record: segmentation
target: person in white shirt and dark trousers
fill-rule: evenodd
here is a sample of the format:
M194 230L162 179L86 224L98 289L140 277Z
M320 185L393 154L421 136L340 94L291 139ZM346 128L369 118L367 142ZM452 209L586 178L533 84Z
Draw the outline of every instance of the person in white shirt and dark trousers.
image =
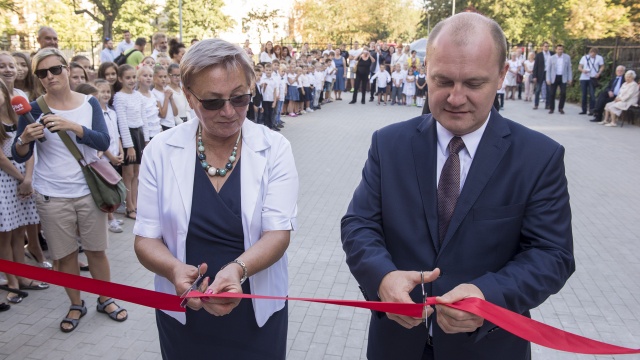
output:
M265 73L260 84L262 96L262 107L264 110L263 117L264 125L275 131L280 131L280 129L274 125L274 109L277 104L273 102L278 100L278 92L279 84L273 75L272 64L265 64Z
M588 54L582 57L579 63L580 79L580 84L582 96L582 110L581 115L586 114L589 110L589 115L593 115L596 100L595 95L595 90L598 85L598 82L604 69L604 61L602 56L598 55L598 48L591 48ZM588 102L589 106L587 110L587 97L589 97Z

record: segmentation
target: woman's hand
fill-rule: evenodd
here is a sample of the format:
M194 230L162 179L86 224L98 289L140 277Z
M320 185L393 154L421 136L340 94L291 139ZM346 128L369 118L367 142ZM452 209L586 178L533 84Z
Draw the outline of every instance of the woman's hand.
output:
M135 162L136 160L136 153L134 148L128 148L127 151L127 157L126 157L129 162Z
M29 197L33 194L33 190L32 185L30 181L23 181L19 184L18 189L18 196L20 199L24 199Z
M191 287L198 276L198 268L192 265L182 263L174 269L172 280L178 296L182 296L185 292L185 291ZM203 304L200 298L190 298L186 305L188 307L193 310L200 310ZM197 291L203 292L206 288L209 280L207 276L202 282ZM207 270L207 264L203 263L200 267L200 273L204 274Z
M74 122L68 120L62 117L55 114L49 114L42 117L42 122L44 125L50 132L55 133L59 131L71 131L80 136L82 130L81 126Z
M25 144L30 143L37 139L44 138L44 126L39 123L32 123L27 125L20 137Z
M225 292L242 294L243 293L240 280L242 278L243 270L238 264L231 263L219 271L216 276L213 283L209 286L205 292L207 294L216 294ZM202 303L202 307L208 312L215 316L223 316L229 314L239 303L241 299L237 298L203 298Z

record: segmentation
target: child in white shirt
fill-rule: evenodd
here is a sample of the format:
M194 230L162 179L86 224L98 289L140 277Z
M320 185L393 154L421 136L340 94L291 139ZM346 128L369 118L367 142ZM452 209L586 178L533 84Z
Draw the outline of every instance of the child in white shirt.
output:
M382 96L386 94L386 90L387 84L391 81L391 77L388 71L386 66L381 66L380 71L371 77L370 81L371 85L377 78L377 83L378 91L377 89L378 100L377 105L380 105L381 100ZM383 103L386 107L386 97L384 102Z
M262 107L264 111L263 118L264 125L275 131L280 131L280 129L275 126L274 117L274 110L276 107L276 103L278 96L278 92L279 84L273 74L272 64L269 63L264 65L265 71L259 86L262 94Z
M160 104L158 115L160 119L160 124L163 130L167 130L175 126L175 117L179 114L173 98L173 91L167 87L168 81L168 74L166 69L161 66L156 66L154 69L154 73L153 77L154 87L152 94Z
M391 101L391 105L401 104L402 100L402 93L404 78L405 77L401 70L401 65L397 63L394 66L394 71L391 75L392 85Z
M115 110L107 105L111 98L111 87L108 81L103 79L98 79L93 83L98 92L95 96L97 98L104 113L104 118L109 132L110 140L110 144L108 150L105 151L102 157L105 159L109 160L113 167L116 168L120 167L124 161L124 154L118 128L117 117ZM109 232L120 233L124 231L121 227L121 223L117 221L112 213L108 213Z

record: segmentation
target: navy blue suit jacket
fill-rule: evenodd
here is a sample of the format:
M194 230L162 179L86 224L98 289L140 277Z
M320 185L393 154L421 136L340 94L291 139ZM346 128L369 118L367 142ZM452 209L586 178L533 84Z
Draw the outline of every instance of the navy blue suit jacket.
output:
M441 269L441 277L426 286L429 296L443 295L461 283L472 283L479 287L487 301L528 316L528 310L537 307L552 294L558 292L575 269L569 200L563 161L564 147L547 137L502 117L493 110L470 168L442 246L438 245L436 162L437 140L435 121L431 115L424 115L408 121L391 125L375 132L359 185L342 221L342 241L347 263L368 300L379 301L377 292L383 276L394 270L431 270L437 267ZM446 335L433 321L434 352L437 359L526 359L530 357L530 344L486 322L475 333ZM369 359L421 359L427 337L426 327L420 326L407 330L380 313L373 313L370 325L368 355ZM410 294L415 302L422 302L419 286Z

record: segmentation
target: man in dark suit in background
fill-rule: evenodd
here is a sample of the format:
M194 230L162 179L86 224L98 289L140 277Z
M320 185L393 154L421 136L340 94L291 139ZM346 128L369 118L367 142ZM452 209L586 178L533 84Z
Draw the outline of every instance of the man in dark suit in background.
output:
M563 161L564 148L545 136L500 116L491 106L505 76L506 39L498 24L479 14L459 13L436 25L429 37L427 79L431 114L388 126L375 132L359 185L342 221L342 241L348 265L367 300L409 303L423 301L420 283L424 283L427 294L436 296L439 303L453 303L468 297L477 297L524 315L560 290L574 270L571 214ZM372 359L437 360L530 359L531 351L529 343L472 314L437 305L426 310L427 320L374 312L370 321L367 358Z
M589 121L594 122L601 122L603 117L604 108L607 103L611 102L615 99L619 92L621 85L625 82L624 75L626 70L625 66L620 65L616 67L616 73L606 88L602 90L597 99L595 107L593 108L594 118Z
M552 51L549 51L549 43L545 41L542 45L542 51L538 52L535 57L534 63L533 76L533 80L535 87L534 106L534 110L538 108L539 105L540 95L543 85L546 89L545 109L549 109L549 105L550 87L546 83L546 67L549 60L552 55L556 54Z

